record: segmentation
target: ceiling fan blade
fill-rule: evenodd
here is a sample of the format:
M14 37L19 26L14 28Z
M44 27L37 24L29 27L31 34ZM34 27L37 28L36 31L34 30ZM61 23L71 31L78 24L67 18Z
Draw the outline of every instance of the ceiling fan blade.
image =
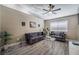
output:
M43 14L44 15L50 12L50 11L47 12Z
M57 11L62 9L60 8L56 9L52 11Z
M48 11L49 10L43 9L44 11Z

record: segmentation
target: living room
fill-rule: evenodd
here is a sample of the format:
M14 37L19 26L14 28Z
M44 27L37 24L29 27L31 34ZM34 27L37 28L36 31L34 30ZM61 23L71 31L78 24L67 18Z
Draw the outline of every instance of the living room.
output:
M4 5L0 5L0 28L1 26L0 31L1 32L0 36L4 35L2 33L6 34L7 32L7 35L10 34L10 38L12 39L5 42L4 43L4 44L1 44L3 42L1 40L0 43L2 46L1 46L0 50L0 54L11 55L9 54L16 55L16 54L19 55L47 55L45 54L50 55L61 55L65 54L63 55L79 54L78 52L79 50L79 41L78 43L79 39L79 26L78 22L79 22L78 16L79 18L78 11L78 7L79 5L63 4L58 5L48 4L42 5L44 4L28 4L30 5L26 4L2 4ZM6 40L6 37L1 37L0 40L5 38ZM76 45L76 49L75 47Z

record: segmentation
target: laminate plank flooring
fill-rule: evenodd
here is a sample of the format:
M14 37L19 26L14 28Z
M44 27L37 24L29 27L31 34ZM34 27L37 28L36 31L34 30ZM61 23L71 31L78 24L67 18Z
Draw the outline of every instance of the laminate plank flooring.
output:
M22 47L19 45L14 46L10 47L5 51L5 55L68 55L69 54L68 43L66 42L62 42L51 40L47 39L49 40L46 39L44 40L43 40L32 45L23 45ZM52 39L53 39L53 38L52 37Z

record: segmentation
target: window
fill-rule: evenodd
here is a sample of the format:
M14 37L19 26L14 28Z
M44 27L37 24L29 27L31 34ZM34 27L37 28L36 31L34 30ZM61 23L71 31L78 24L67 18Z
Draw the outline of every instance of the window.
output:
M68 30L68 21L66 20L62 20L58 21L52 21L50 24L50 30L53 31L60 31L67 32Z

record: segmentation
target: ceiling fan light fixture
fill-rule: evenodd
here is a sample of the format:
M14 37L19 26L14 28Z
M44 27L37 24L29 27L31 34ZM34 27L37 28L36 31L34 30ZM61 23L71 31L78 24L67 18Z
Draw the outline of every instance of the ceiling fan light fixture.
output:
M54 10L55 5L51 4L48 5L49 9L47 10L48 9L44 9L42 10L47 11L47 12L43 14L46 14L50 12L52 12L53 14L57 14L57 13L53 13L55 11L58 11L62 9L60 8Z

